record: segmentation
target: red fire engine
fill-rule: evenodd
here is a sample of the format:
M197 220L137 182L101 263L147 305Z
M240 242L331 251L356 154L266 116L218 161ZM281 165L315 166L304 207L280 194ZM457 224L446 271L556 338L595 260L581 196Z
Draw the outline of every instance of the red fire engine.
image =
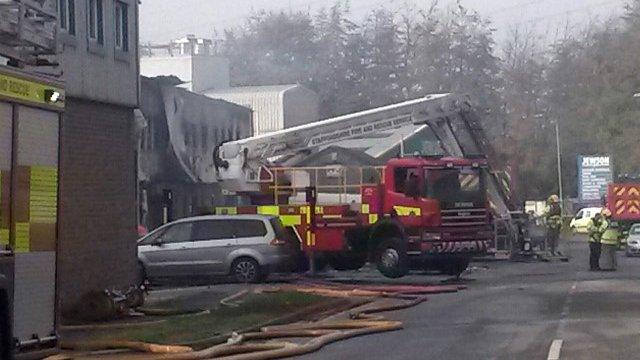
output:
M494 216L509 218L509 212L498 181L489 169L482 132L466 98L448 94L432 96L284 130L274 133L223 144L218 152L218 173L223 186L244 196L253 205L217 208L217 213L236 214L257 213L277 215L285 225L292 227L300 237L303 250L318 262L327 262L337 270L359 269L367 260L376 263L381 273L388 277L403 277L409 269L435 269L447 274L458 275L467 267L471 257L486 253L494 238L493 224ZM348 183L347 168L282 168L275 165L279 156L295 154L300 151L383 130L396 129L410 125L428 125L440 141L445 152L454 156L408 157L392 159L383 167L375 169L358 169L357 184ZM318 172L343 171L344 181L332 186L350 190L351 194L331 195L319 181ZM299 192L306 192L303 203L290 204ZM265 192L275 200L270 204L264 205ZM363 175L367 171L373 171L377 176ZM364 178L375 180L365 182Z

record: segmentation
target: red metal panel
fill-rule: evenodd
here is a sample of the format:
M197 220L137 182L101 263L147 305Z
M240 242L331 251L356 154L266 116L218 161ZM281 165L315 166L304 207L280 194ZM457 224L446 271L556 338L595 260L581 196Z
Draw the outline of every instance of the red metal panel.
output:
M257 207L255 206L242 206L237 208L237 213L240 214L257 214Z
M640 221L640 183L613 183L608 185L607 198L607 206L612 214L612 218L617 221Z
M338 228L319 228L315 230L315 245L308 246L308 250L319 252L333 252L342 251L344 248L344 229Z

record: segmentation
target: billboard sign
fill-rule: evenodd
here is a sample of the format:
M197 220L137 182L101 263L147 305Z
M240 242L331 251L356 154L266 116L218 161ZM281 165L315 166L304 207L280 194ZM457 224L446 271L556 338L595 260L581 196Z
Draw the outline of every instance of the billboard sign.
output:
M578 156L578 163L579 189L579 197L582 202L599 202L606 193L608 183L612 182L613 178L613 174L611 160L609 156Z

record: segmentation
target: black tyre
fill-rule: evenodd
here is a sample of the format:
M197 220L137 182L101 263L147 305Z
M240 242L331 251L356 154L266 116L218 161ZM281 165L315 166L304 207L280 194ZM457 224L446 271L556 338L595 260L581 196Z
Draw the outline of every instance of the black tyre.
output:
M464 272L467 268L470 262L470 258L456 258L447 261L440 265L440 272L445 275L454 276L458 276Z
M238 282L243 283L255 283L259 282L263 280L263 274L260 267L258 263L255 259L247 257L242 257L234 261L231 267L231 273Z
M397 278L405 276L408 272L408 257L406 251L406 247L403 241L398 238L393 238L382 241L378 247L377 256L377 268L385 277L392 278Z
M332 256L329 262L332 268L336 270L341 271L357 270L361 268L365 265L367 258L366 252L362 254L356 253L346 253Z

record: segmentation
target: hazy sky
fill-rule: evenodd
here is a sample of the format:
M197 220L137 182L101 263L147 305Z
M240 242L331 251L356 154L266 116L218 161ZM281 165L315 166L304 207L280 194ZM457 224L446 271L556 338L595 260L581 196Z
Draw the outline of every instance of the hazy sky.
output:
M140 22L142 43L160 43L189 34L211 38L215 30L219 31L237 25L254 10L278 10L308 11L315 12L318 8L331 6L336 0L141 0ZM510 29L517 25L535 29L541 35L552 39L557 29L568 22L574 27L582 26L593 18L606 18L612 15L621 13L626 0L461 0L462 4L469 8L476 9L484 16L492 19L499 41L508 35ZM350 0L353 18L359 21L372 9L382 6L396 8L407 2L428 5L431 0ZM440 5L454 4L456 0L439 0Z

